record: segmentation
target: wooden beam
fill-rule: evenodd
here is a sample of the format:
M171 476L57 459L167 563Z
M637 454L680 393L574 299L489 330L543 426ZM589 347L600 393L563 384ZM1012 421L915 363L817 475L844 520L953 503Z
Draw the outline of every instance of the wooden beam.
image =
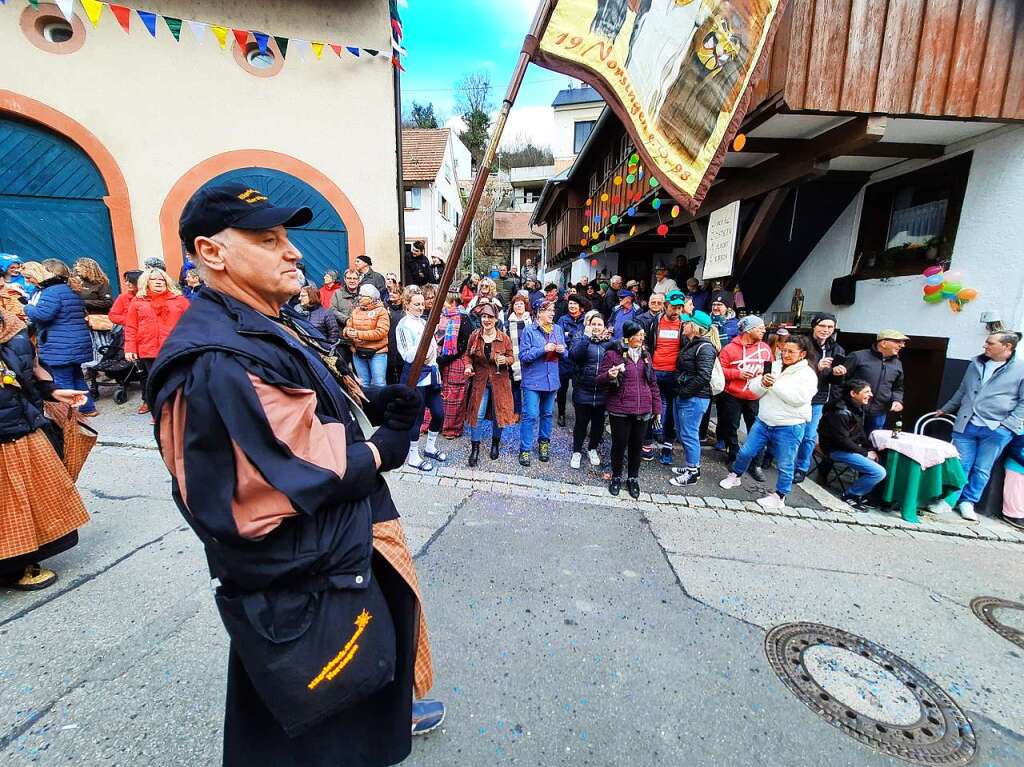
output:
M849 156L918 159L934 159L942 156L945 151L944 145L934 144L894 142L876 142L851 152ZM752 153L782 154L802 150L812 139L788 139L748 137L743 152Z
M791 186L788 185L771 190L761 201L744 235L736 254L733 272L738 275L763 246L767 238L771 225L790 192Z

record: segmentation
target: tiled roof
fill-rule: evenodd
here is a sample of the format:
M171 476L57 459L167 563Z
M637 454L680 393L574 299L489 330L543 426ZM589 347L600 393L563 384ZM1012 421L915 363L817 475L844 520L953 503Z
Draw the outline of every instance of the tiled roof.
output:
M527 211L495 211L492 239L499 240L532 239L540 239L545 232L545 226L541 225L537 227L539 234L531 233L529 224L531 213Z
M590 103L602 103L603 99L594 88L586 85L576 88L569 88L560 90L552 104L553 107L568 105Z
M402 164L403 182L434 182L442 165L450 131L447 127L440 129L402 129Z

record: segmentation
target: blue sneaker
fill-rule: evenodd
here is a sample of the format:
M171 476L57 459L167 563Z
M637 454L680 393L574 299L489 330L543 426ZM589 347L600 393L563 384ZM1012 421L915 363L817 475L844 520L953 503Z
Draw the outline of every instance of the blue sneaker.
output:
M424 735L440 727L446 717L446 710L442 701L430 699L413 700L412 713L412 727L411 732L413 736Z
M713 446L715 450L723 452L727 452L727 448L723 440L718 440Z
M671 466L673 462L672 448L662 447L659 460L662 465Z

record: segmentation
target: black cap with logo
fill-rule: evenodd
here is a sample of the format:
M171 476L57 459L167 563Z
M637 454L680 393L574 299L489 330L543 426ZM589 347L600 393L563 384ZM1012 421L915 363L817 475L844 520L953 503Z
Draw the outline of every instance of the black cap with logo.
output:
M226 183L202 188L194 194L185 206L179 222L179 234L188 252L194 254L195 238L202 236L209 237L228 228L251 230L263 230L282 225L286 227L300 227L309 223L314 215L309 207L274 207L264 193L243 184Z

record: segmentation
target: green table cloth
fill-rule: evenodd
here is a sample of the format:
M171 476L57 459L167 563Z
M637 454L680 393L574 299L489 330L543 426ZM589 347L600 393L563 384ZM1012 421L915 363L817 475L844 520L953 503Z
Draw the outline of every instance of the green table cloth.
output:
M883 484L882 501L900 506L903 520L913 523L919 523L917 510L941 498L953 505L967 480L959 458L949 458L944 463L925 469L913 459L894 450L885 450L887 476Z

